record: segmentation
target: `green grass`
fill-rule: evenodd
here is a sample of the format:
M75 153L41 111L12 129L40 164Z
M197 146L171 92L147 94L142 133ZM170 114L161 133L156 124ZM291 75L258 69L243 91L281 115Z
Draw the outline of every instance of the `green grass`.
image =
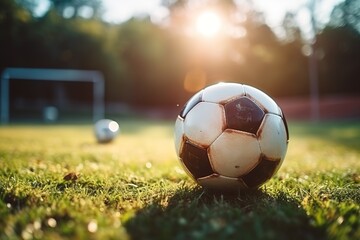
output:
M53 126L27 125L0 126L0 239L276 239L360 239L360 122L330 122L318 124L300 123L290 123L290 143L286 159L276 176L257 191L243 192L236 195L215 195L204 191L184 173L175 155L173 143L173 122L119 120L123 132L115 142L103 145L95 143L91 125L57 125ZM65 181L64 176L74 172L79 179L72 181Z

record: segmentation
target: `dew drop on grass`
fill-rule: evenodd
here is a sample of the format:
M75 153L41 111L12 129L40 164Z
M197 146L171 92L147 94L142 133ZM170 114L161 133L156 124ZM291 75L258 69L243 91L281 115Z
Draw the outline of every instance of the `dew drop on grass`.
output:
M21 237L22 235L22 238L26 240L28 239L32 239L33 237L34 230L34 226L32 224L28 224L22 232Z
M340 226L344 221L344 218L341 216L337 218L337 222Z
M27 240L28 239L32 239L32 233L26 230L22 231L22 234L21 235L23 239Z
M88 225L88 227L87 227L89 232L94 233L97 231L98 226L96 220L91 220Z
M52 228L56 227L57 223L57 221L53 218L49 218L47 221L48 226Z
M36 220L33 224L33 226L35 230L39 230L41 228L41 224L40 220Z
M146 166L146 168L150 169L152 167L152 163L151 162L147 162L145 166Z

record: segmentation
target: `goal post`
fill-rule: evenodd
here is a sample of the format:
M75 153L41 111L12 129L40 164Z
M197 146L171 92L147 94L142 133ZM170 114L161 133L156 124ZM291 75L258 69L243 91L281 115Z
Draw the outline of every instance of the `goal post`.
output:
M53 69L31 68L7 68L1 73L0 94L0 124L7 124L10 118L9 114L9 110L10 90L9 88L11 79L16 79L38 81L38 80L47 81L53 81L80 82L88 82L93 83L93 111L92 116L94 122L100 119L104 118L105 111L104 108L104 79L102 73L98 71L90 70L62 69Z

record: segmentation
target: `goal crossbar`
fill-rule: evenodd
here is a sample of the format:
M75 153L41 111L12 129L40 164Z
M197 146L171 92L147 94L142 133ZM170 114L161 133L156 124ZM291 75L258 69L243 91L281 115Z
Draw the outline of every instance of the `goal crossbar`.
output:
M98 71L90 70L62 69L52 69L30 68L6 68L2 73L1 77L0 90L0 124L7 124L9 121L9 82L11 79L34 80L40 80L78 82L90 82L94 84L93 91L93 118L94 122L100 119L104 118L104 79L102 73Z

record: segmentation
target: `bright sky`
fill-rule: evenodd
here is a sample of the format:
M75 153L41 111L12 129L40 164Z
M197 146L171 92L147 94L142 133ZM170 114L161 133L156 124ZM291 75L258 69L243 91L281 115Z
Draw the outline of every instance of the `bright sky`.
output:
M106 9L105 15L103 20L116 23L125 21L129 19L133 16L140 16L146 14L150 16L154 22L159 21L168 14L168 10L165 7L161 6L161 0L130 0L132 1L126 0L103 0L103 3Z
M134 16L150 15L153 21L159 21L168 14L168 10L165 7L161 6L161 0L108 0L102 0L105 10L104 16L104 20L109 22L116 23L120 23L125 21L129 19ZM36 15L40 16L47 11L50 6L49 0L39 0L38 2L39 4L35 11Z
M103 0L105 11L104 20L115 23L119 23L127 20L133 16L140 16L149 15L154 22L158 22L168 15L168 11L165 7L161 6L161 0ZM310 0L252 0L256 8L264 12L266 17L267 24L275 29L281 25L283 18L287 11L294 11L298 10L297 20L304 32L309 31L309 27L310 17L308 12L306 9L307 5ZM332 8L337 4L344 0L314 0L317 4L318 11L316 12L317 20L324 23L328 22ZM39 0L40 4L38 10L39 13L46 11L49 6L48 0ZM243 0L234 0L238 2Z
M309 4L312 0L271 0L273 1L265 0L253 0L254 4L256 8L264 12L266 16L266 20L268 25L277 31L277 29L281 24L286 13L287 12L297 12L296 19L299 25L306 35L311 35L311 21L308 9ZM316 7L317 11L315 12L316 16L316 20L322 24L326 24L329 20L333 7L344 0L314 0L316 3Z

